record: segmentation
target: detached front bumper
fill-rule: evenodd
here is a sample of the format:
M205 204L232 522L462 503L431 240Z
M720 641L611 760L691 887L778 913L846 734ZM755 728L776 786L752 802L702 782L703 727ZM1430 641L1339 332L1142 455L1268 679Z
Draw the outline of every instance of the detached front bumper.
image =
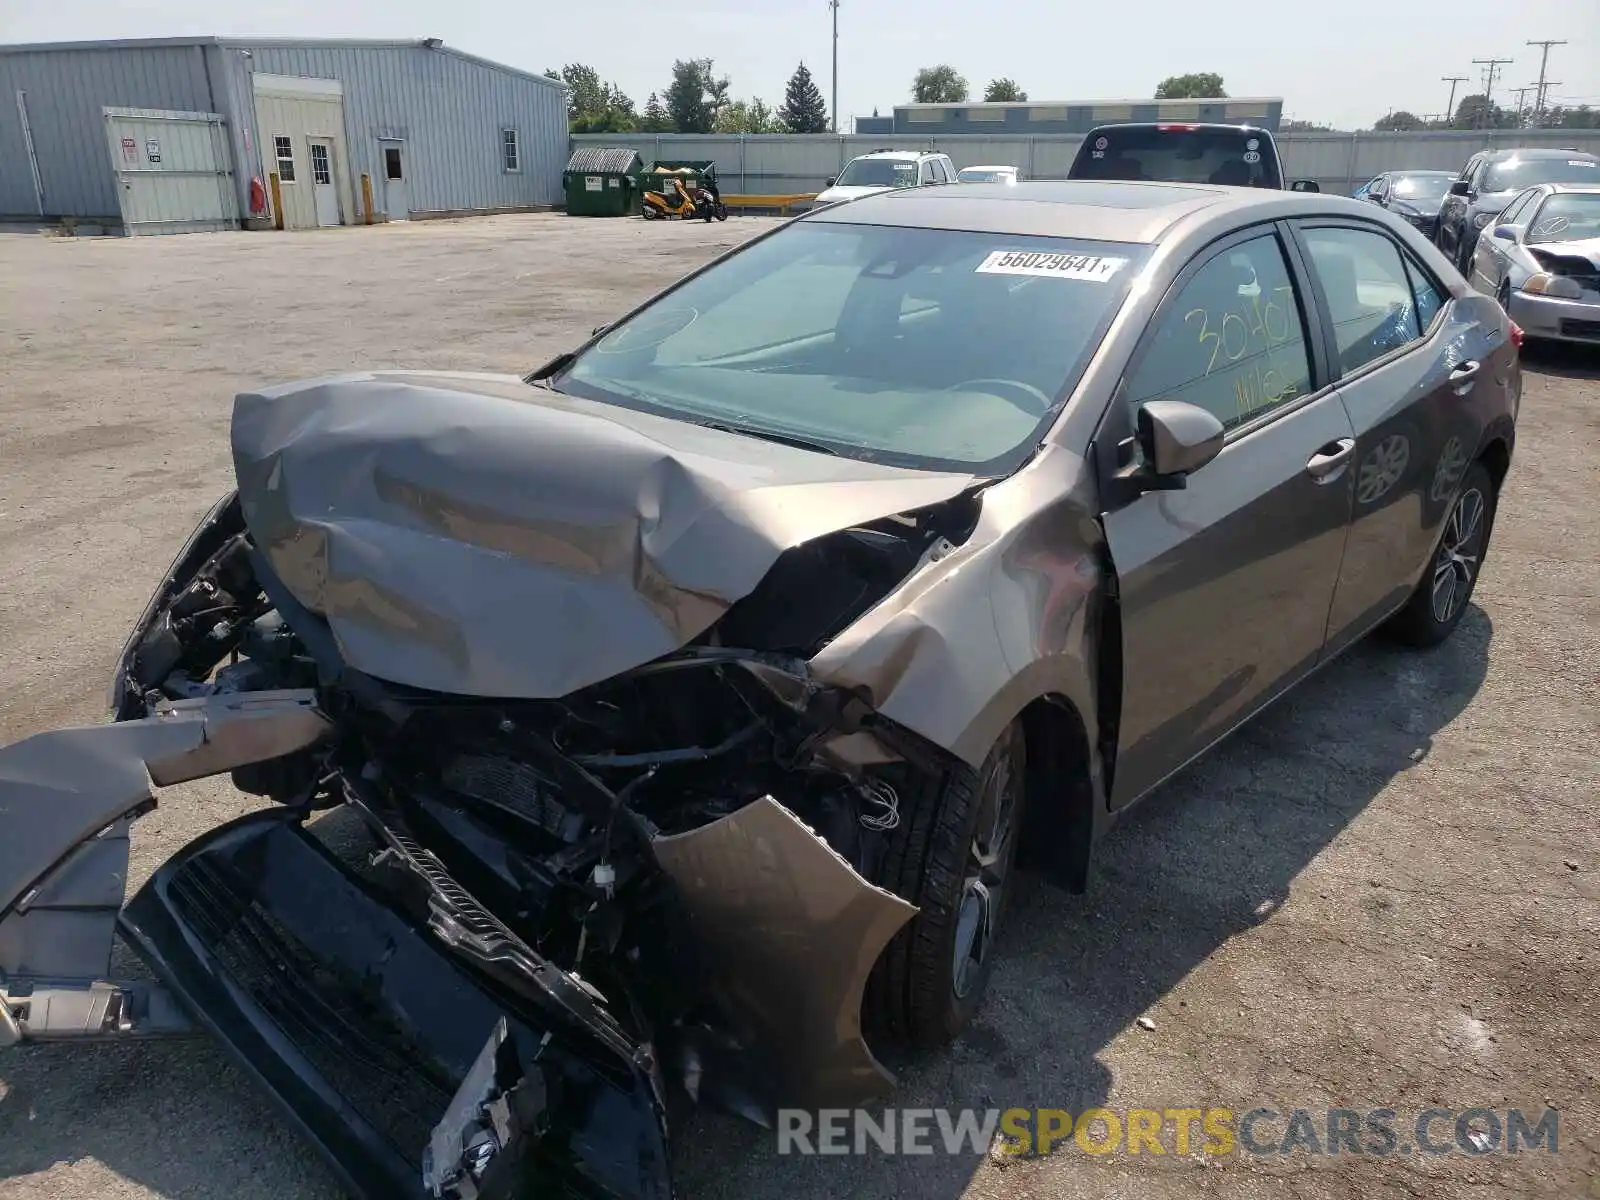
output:
M160 869L121 914L120 933L267 1091L358 1195L424 1198L425 1148L499 1022L540 1103L527 1109L526 1144L499 1147L508 1168L500 1173L518 1189L541 1182L554 1194L671 1200L665 1125L654 1085L645 1070L575 1023L564 1024L509 997L497 998L421 930L410 924L284 810L273 810L237 819L188 846ZM522 1195L479 1181L480 1197Z
M1600 300L1572 300L1512 291L1509 312L1513 320L1531 337L1594 345L1600 345Z

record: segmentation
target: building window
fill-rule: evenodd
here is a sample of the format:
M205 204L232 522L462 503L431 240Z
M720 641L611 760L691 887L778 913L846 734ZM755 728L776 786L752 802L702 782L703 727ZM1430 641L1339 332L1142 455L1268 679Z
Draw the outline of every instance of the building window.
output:
M275 135L274 140L275 152L277 163L277 171L281 183L291 183L295 181L295 165L293 156L291 139L287 136Z
M401 180L403 177L401 151L398 146L388 146L384 148L385 176L387 180Z
M502 128L503 163L505 172L519 172L520 166L517 130L513 128Z
M331 167L328 149L324 144L312 143L310 147L314 184L322 186L332 185Z

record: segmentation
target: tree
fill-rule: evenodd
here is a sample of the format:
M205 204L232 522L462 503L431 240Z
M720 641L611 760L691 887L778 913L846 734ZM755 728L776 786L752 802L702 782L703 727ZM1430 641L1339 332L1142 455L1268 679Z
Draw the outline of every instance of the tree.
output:
M615 84L602 84L597 71L587 64L567 64L561 71L545 70L546 77L560 80L567 85L569 126L572 132L626 132L636 128L637 120L632 100Z
M1516 114L1493 104L1485 94L1474 93L1463 97L1458 103L1451 124L1453 128L1461 129L1510 128L1517 124Z
M1586 104L1571 107L1555 106L1544 115L1541 123L1550 127L1569 129L1600 129L1600 111Z
M639 126L641 130L654 133L669 132L672 128L672 119L655 91L649 95Z
M1289 119L1281 122L1279 128L1280 132L1325 132L1332 131L1332 126L1325 123L1321 123L1305 120Z
M678 60L673 63L671 84L667 90L665 103L675 130L681 133L711 133L721 110L727 106L730 82L727 77L716 79L712 58L693 60Z
M1028 95L1010 77L1003 77L989 81L983 98L985 103L1019 103L1028 101Z
M1426 128L1426 122L1418 116L1406 110L1399 110L1387 114L1373 123L1373 131L1397 131L1402 132L1420 130Z
M969 94L968 83L951 65L942 64L920 69L915 76L912 91L913 103L961 103L967 101Z
M749 132L756 134L783 133L785 129L775 110L759 99L752 99L749 105Z
M1222 76L1216 73L1207 72L1170 76L1160 82L1155 92L1155 99L1208 98L1223 98L1227 97Z
M829 127L827 105L807 66L802 61L788 82L783 103L776 114L784 130L792 133L809 134L828 132Z

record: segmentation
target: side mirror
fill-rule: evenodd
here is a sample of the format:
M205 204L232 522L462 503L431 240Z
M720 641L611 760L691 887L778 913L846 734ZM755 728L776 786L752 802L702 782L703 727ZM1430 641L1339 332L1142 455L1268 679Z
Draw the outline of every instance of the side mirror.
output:
M1451 195L1464 196L1469 195L1469 190L1467 181L1458 179L1452 182L1449 191Z
M836 177L830 177L825 180L825 187L833 187L836 183Z
M1520 231L1516 225L1503 224L1495 227L1492 232L1492 238L1516 241Z
M1320 186L1316 181L1307 179L1293 181L1290 190L1295 192L1320 193Z
M1210 412L1187 402L1172 400L1154 400L1141 405L1136 414L1136 439L1143 458L1137 482L1146 490L1177 490L1186 487L1186 476L1203 467L1219 454L1225 439L1225 430L1220 420Z

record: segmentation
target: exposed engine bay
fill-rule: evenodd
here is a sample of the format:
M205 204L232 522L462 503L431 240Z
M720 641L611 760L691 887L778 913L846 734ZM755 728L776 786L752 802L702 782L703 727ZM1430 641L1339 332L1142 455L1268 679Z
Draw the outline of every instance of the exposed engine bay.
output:
M340 805L359 819L367 841L343 868L512 1003L493 1014L492 1032L426 1138L411 1128L407 1154L434 1196L509 1195L531 1144L560 1144L559 1071L534 1069L552 1032L516 1026L518 1012L576 1026L591 1057L597 1041L638 1077L622 1091L658 1113L669 1083L765 1123L779 1104L860 1104L893 1086L859 1034L862 993L881 950L918 910L872 883L918 781L962 768L942 749L878 716L858 696L813 682L804 661L915 569L947 552L970 531L978 507L971 496L834 533L786 551L755 590L682 650L556 700L482 699L401 686L351 669L326 623L291 596L249 534L237 494L220 503L193 538L124 650L109 700L118 723L156 722L178 709L248 697L313 696L327 734L288 753L231 767L238 788L277 801L279 823L247 847L223 829L211 845L194 844L151 885L195 921L212 921L248 890L243 863L260 855L306 857L282 825ZM546 1166L602 1195L668 1195L652 1151L613 1178L569 1147ZM122 921L145 957L161 957L164 920L141 893ZM309 955L285 927L286 900L255 935L278 961ZM313 975L336 968L307 960Z

